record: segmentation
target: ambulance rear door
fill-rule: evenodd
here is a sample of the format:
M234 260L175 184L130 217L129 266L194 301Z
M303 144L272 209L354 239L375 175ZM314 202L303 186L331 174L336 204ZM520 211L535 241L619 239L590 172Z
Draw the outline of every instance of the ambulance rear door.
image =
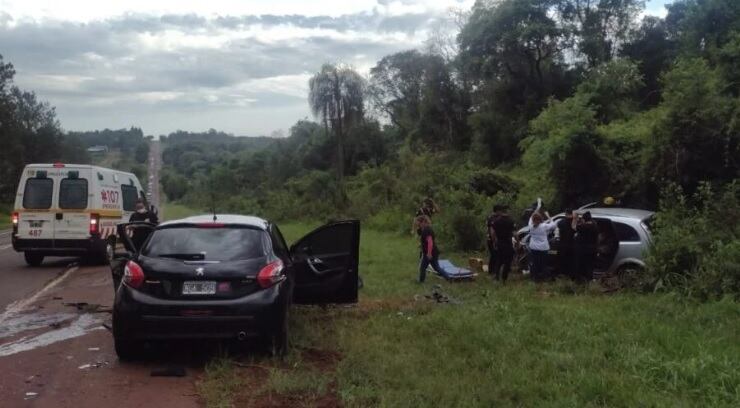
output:
M90 211L88 211L90 201L90 169L65 168L60 169L58 178L57 211L54 218L54 240L84 240L90 236Z
M51 246L54 235L54 220L55 214L52 210L54 200L55 180L49 174L50 169L26 168L18 189L18 196L16 202L16 209L19 213L18 234L18 239L49 240L44 246Z

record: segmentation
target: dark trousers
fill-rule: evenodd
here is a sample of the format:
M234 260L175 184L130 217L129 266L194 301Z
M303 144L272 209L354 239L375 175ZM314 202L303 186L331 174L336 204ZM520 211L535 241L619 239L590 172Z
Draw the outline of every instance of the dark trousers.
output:
M531 250L531 248L529 252L531 269L530 271L532 280L537 281L543 281L547 279L546 270L546 263L548 251Z
M578 273L576 269L576 258L574 249L572 245L564 245L559 248L558 253L558 265L559 273L567 276L573 279L577 277Z
M425 281L426 271L430 264L434 270L438 273L442 274L443 272L438 262L438 255L436 255L431 258L427 257L426 253L421 255L419 270L419 282L422 283Z
M489 252L488 271L489 275L494 273L495 262L496 256L496 249L493 245L491 240L487 240L487 245Z
M505 283L507 279L511 268L511 263L513 258L514 252L513 247L509 246L505 246L499 245L496 252L496 256L493 265L492 273L498 281L499 278Z
M578 272L577 279L584 282L590 282L593 278L593 273L596 257L596 250L592 248L577 248L577 270Z

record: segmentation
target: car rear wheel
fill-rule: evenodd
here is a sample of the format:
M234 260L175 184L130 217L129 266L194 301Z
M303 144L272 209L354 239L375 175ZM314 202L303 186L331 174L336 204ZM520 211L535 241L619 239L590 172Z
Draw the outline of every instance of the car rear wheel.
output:
M45 255L36 253L28 252L24 252L24 256L26 263L30 266L36 267L41 265L43 261Z
M119 360L124 361L134 361L141 357L143 349L143 345L141 342L128 339L117 336L114 335L114 347Z
M270 341L270 353L276 357L283 357L288 353L289 344L288 314L287 307L284 313L283 312L282 320L279 326L271 336Z

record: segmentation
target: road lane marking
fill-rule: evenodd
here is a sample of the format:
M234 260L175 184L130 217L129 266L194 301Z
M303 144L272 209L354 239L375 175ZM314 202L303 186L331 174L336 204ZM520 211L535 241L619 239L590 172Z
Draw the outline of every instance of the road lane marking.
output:
M2 325L5 321L21 312L36 301L42 296L62 282L79 268L76 266L69 267L55 278L50 281L40 290L30 297L14 302L7 306L4 312L0 316L0 325Z

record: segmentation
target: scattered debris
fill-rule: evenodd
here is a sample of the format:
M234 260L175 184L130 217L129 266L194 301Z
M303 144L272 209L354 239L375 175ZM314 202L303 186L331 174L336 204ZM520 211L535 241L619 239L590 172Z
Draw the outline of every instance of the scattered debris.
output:
M88 348L88 351L98 351L101 349L98 347L92 347Z
M37 397L38 395L38 393L34 392L26 392L25 394L25 398L23 399L28 400L33 399Z
M434 285L432 288L432 293L424 296L428 299L433 300L438 303L442 303L461 304L462 302L458 300L454 299L450 297L442 291L440 285Z
M112 309L109 307L104 307L98 304L92 304L85 302L67 302L63 303L64 306L75 307L79 311L90 313L112 313Z
M102 322L102 327L103 327L108 330L112 332L113 330L111 323L105 322L103 324Z
M62 324L59 322L54 322L48 325L54 329L58 329L62 327Z
M107 361L103 361L105 362L98 362L86 364L80 366L77 368L82 370L86 369L95 368L99 368L105 365L109 365L109 362Z
M33 382L31 381L38 375L32 375L28 377L25 381L27 383Z
M154 377L182 377L186 376L186 371L184 367L178 366L171 366L160 369L155 369L151 371L150 375Z
M51 299L56 300L61 300L64 298L60 296L55 296Z

